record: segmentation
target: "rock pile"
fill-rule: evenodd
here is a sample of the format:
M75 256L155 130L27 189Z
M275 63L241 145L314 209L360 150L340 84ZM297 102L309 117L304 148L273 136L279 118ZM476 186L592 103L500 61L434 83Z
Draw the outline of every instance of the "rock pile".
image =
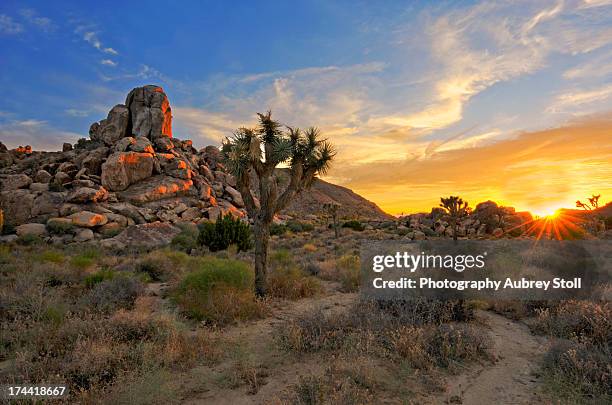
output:
M88 139L82 139L75 145L65 144L60 152L37 152L28 146L10 150L0 143L0 207L4 212L5 234L14 229L16 234L2 237L6 241L25 235L36 235L56 243L114 238L111 243L133 240L134 226L160 222L151 228L166 236L175 234L177 228L172 225L187 221L196 223L215 219L221 214L230 213L238 217L245 217L243 201L236 189L235 179L225 171L219 160L219 149L211 145L197 152L190 140L180 140L172 136L172 115L168 98L160 86L150 85L133 89L128 95L125 104L114 105L106 118L91 125ZM130 237L119 237L122 232L130 233Z
M533 218L529 212L515 212L515 208L498 206L494 201L487 201L478 204L470 214L459 221L459 225L457 229L457 237L464 238L515 236L523 235ZM426 239L432 237L454 237L454 231L451 219L442 208L433 208L431 212L408 215L400 218L401 227L406 233L406 238L416 240Z

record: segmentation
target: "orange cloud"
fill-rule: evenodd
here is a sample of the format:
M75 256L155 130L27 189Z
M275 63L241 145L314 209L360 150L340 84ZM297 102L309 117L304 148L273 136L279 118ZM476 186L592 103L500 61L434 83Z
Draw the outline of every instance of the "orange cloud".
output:
M439 150L430 155L383 161L368 161L352 163L348 160L343 160L334 166L330 176L375 202L390 213L426 211L437 204L441 195L459 194L474 205L487 199L492 199L519 209L537 212L552 207L573 207L575 200L595 193L601 193L606 201L612 200L612 115L608 114L604 117L591 118L559 128L521 134L512 139L506 139L485 145Z

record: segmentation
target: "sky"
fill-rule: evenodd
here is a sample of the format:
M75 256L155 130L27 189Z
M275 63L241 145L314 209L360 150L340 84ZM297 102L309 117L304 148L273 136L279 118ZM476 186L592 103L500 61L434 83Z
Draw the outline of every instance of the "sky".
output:
M612 0L479 2L353 1L235 1L231 2L181 1L180 6L160 1L130 2L34 1L4 0L0 5L0 141L11 147L29 144L36 150L58 150L64 142L86 137L91 123L104 118L113 105L123 103L131 88L151 83L163 86L172 106L174 137L193 140L196 146L217 145L237 127L255 125L256 113L272 109L274 117L289 126L318 126L339 151L327 180L351 188L392 214L426 211L438 205L440 196L460 195L472 205L488 199L543 215L561 207L574 207L576 199L601 193L604 202L612 199Z

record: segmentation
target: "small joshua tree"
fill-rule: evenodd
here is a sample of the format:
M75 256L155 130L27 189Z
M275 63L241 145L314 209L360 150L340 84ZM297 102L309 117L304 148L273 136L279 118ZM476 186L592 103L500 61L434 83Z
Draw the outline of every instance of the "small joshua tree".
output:
M255 292L259 297L266 294L268 244L270 235L270 227L275 214L287 207L291 200L302 191L310 187L317 175L326 173L335 154L334 146L321 136L319 130L313 127L303 131L297 128L283 127L279 122L272 119L270 110L265 114L258 114L259 124L257 128L240 128L223 144L222 153L228 169L236 178L238 187L244 201L248 215L252 221L255 241ZM289 183L283 191L279 190L275 169L280 164L286 164L289 169ZM251 174L258 179L259 200L256 200L251 187Z
M599 209L599 200L602 195L595 195L593 194L590 198L586 198L588 202L583 202L580 200L576 200L576 207L581 208L588 212L591 217L592 224L594 233L596 232L601 219L597 215L593 215L593 211Z
M334 230L335 238L339 238L339 229L338 212L339 204L335 203L325 203L324 205L324 209L326 209L330 215L330 216L332 220L332 226Z
M458 233L459 221L469 213L468 201L464 201L458 196L451 196L447 198L441 198L440 206L447 212L450 217L453 228L453 239L456 241L458 237Z

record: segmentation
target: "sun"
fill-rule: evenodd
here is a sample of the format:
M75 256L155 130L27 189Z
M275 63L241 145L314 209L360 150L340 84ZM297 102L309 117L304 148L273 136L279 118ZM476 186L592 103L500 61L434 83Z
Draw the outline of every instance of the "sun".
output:
M560 214L560 209L558 208L542 208L544 209L534 210L531 212L536 216L540 218L546 218L553 219L559 216Z

